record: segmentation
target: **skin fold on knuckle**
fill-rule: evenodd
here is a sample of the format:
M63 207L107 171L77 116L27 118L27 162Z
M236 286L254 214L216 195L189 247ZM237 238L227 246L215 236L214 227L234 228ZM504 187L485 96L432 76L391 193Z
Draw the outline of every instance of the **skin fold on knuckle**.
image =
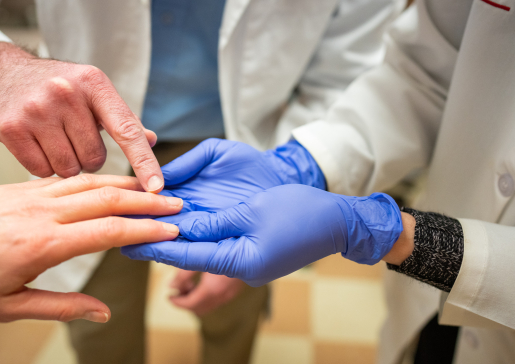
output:
M94 175L90 174L80 174L69 179L70 182L81 189L86 190L90 190L96 188L98 184L98 177Z
M124 197L124 192L116 187L106 186L99 189L97 193L99 202L99 204L105 212L115 212L119 207Z
M86 84L94 90L103 89L110 84L108 77L99 68L89 65L84 66L79 66L83 69L79 73L79 80L82 84Z
M79 317L76 313L74 308L67 306L68 307L64 307L60 308L57 314L56 320L62 322L68 322L73 320L79 318Z
M153 166L156 162L153 156L153 154L148 155L139 153L130 161L132 166L134 170L139 171L144 170L142 169L149 170L148 166Z
M97 229L96 234L92 239L98 239L102 244L105 248L109 248L113 246L118 246L121 244L125 243L128 232L123 218L110 216L99 220Z
M142 127L132 118L124 115L121 120L114 128L114 133L119 143L132 143L136 140L145 135Z

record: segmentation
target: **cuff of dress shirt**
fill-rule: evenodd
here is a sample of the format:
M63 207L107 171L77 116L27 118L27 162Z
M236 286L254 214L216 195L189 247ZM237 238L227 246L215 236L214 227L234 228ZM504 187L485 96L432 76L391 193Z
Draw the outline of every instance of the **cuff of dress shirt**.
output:
M481 222L467 219L459 219L464 233L464 254L462 264L457 278L450 292L442 294L440 305L439 323L443 325L462 326L468 326L488 328L498 328L503 326L484 317L471 312L470 309L476 297L488 263L488 236L484 226Z

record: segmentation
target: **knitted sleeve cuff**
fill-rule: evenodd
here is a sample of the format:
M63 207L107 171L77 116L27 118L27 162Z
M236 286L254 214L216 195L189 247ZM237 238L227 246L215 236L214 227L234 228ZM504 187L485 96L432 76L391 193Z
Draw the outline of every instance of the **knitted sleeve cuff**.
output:
M399 266L387 264L388 269L407 275L415 279L426 283L449 293L459 273L463 258L464 250L464 239L461 225L458 220L437 213L427 212L423 212L408 208L402 208L401 210L412 215L416 220L414 242L414 250L411 256L409 257Z

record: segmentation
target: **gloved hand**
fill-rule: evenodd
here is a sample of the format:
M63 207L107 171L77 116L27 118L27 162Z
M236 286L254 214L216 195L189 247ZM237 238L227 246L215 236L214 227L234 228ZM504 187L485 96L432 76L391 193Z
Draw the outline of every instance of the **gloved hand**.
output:
M346 258L362 264L375 264L389 252L403 230L400 211L392 198L385 194L375 193L368 197L349 197L335 194L307 186L293 184L275 187L259 193L234 207L214 213L200 213L194 218L183 220L179 225L180 232L185 239L124 247L124 254L134 259L153 260L188 270L202 271L239 278L252 286L258 286L288 274L326 256L339 252Z
M317 164L306 149L296 141L292 141L273 150L261 152L244 143L218 139L209 139L201 143L197 147L163 167L162 171L165 179L165 189L160 193L167 196L181 197L184 201L183 214L172 218L175 223L184 217L184 213L192 211L215 211L232 207L256 193L275 186L286 184L304 184L325 190L325 179ZM165 217L159 220L167 221Z

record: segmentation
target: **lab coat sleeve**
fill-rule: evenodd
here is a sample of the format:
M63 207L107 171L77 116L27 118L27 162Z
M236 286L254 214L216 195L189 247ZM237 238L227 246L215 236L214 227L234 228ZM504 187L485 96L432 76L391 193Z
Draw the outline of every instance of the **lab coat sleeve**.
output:
M386 188L394 184L414 169L427 166L434 150L448 91L457 57L457 51L441 34L434 25L427 13L424 0L420 0L396 20L392 27L385 36L386 50L385 62L357 79L348 88L334 103L326 116L314 122L295 129L292 134L312 154L324 173L329 191L348 195L362 195ZM512 311L515 297L512 280L515 275L515 227L474 220L460 219L464 234L464 258L456 281L450 293L442 295L439 320L441 324L490 328L515 328L515 316Z
M297 86L296 93L287 106L279 121L275 132L274 145L284 144L290 137L293 129L323 117L333 102L338 99L349 85L353 81L360 75L381 63L384 57L385 49L382 38L387 26L399 15L406 5L406 0L366 0L357 2L346 0L341 0L335 10L327 28Z
M444 325L467 326L486 328L495 328L508 327L515 330L515 318L513 307L515 300L515 291L513 287L513 278L515 274L515 265L513 259L515 255L515 227L496 224L476 220L460 219L463 228L465 249L463 260L459 274L450 293L443 295L441 300L439 322Z
M402 14L394 23L385 36L386 54L384 63L356 79L335 102L323 118L295 129L292 135L312 154L324 173L329 191L349 195L363 195L390 187L415 169L425 167L429 162L436 139L458 51L441 35L432 22L426 11L424 2L420 1Z

